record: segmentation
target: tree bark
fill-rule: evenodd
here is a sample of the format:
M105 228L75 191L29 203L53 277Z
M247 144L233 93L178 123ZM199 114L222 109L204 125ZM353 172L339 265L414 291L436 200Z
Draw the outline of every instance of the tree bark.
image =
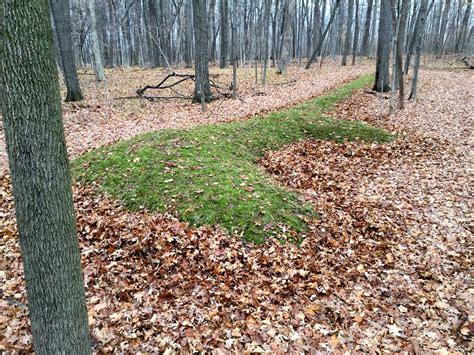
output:
M29 314L31 321L34 349L37 354L91 354L91 347L78 241L76 231L70 178L62 120L58 78L52 50L52 34L47 0L28 1L4 0L2 6L2 39L0 46L2 57L0 64L0 98L15 205L18 230L25 275Z
M389 66L390 46L392 33L391 22L391 5L390 0L381 0L381 6L379 24L377 51L376 69L375 80L373 90L379 92L386 92L390 90L389 81Z
M468 4L465 12L461 26L460 32L457 40L456 45L455 51L458 53L463 51L465 47L467 36L469 22L472 3L472 0L467 0Z
M339 8L340 2L342 0L336 0L336 2L333 8L331 13L330 18L322 35L318 44L315 44L315 46L312 54L305 67L305 69L309 69L311 65L313 62L321 52L322 46L325 39L329 30L330 29L335 17L338 6Z
M352 52L352 65L354 66L356 63L356 59L358 46L359 38L359 0L355 0L355 6L356 4L355 11L355 25L354 36Z
M415 56L414 75L412 81L411 93L409 99L412 100L416 100L417 94L417 87L421 54L424 33L428 11L428 0L421 0L421 3L419 13L419 17L420 19L418 28L415 28L416 32L415 51Z
M295 5L295 0L284 0L283 23L283 30L282 47L280 57L278 64L278 73L286 75L291 58L291 44L292 36L293 20L294 16L293 12Z
M368 0L367 6L367 10L365 19L364 28L364 32L361 47L361 51L360 55L367 56L369 52L370 38L370 30L371 22L373 7L373 1L375 0Z
M195 89L193 98L193 102L201 102L204 95L204 101L209 102L213 100L213 97L210 89L209 74L209 45L208 47L209 30L207 20L207 11L206 0L193 0L193 19L195 39Z
M96 6L95 0L90 0L86 1L89 8L91 27L92 43L92 48L94 64L94 69L97 81L103 81L106 79L105 76L100 47L99 42L99 37L97 29L96 14L95 6Z
M352 38L352 25L353 21L354 5L354 0L348 0L348 12L346 22L346 28L343 53L341 66L342 64L343 66L347 65L347 57L349 54L351 46Z
M437 58L441 58L442 53L444 48L445 37L448 18L450 8L451 0L445 0L445 3L441 21L441 25L437 40L435 49L436 57Z
M228 30L228 18L229 14L228 5L228 0L220 0L220 33L221 37L220 58L220 68L228 68L228 50L229 44L228 37L229 39Z
M71 21L69 0L50 0L52 15L54 22L54 27L56 31L56 37L58 40L58 47L60 50L62 69L63 74L67 90L66 102L81 101L83 97L80 87L76 69L75 58L73 47Z
M407 22L409 10L410 0L402 0L402 2L399 19L399 27L397 35L396 60L396 69L395 76L398 81L399 95L399 109L404 109L404 98L405 92L404 87L403 64L403 57L405 45L406 32L407 26Z

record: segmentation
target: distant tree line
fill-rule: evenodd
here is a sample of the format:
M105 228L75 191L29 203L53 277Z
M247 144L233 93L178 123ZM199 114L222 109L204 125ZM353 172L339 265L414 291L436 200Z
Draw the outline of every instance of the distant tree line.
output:
M50 0L58 60L68 87L68 100L74 101L82 98L74 67L93 66L98 80L105 80L104 68L139 66L172 68L181 66L197 68L196 100L200 90L207 90L206 74L209 63L217 64L223 68L254 65L256 82L260 81L265 85L268 67L274 67L284 75L291 60L309 68L315 61L330 57L342 56L341 65L356 65L358 57L375 57L377 61L376 81L373 88L378 91L389 91L394 82L398 89L400 73L407 73L412 64L415 68L414 98L420 53L432 53L438 58L451 53L472 53L474 45L474 28L471 14L472 0L216 0L74 0L66 1ZM213 96L208 92L205 100L210 100ZM390 62L394 76L390 75ZM237 84L234 79L234 93Z

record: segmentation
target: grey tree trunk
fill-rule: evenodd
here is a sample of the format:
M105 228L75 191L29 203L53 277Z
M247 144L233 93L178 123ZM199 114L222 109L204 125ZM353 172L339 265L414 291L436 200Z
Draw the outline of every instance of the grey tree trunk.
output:
M231 54L233 71L232 90L232 96L235 100L237 97L237 75L238 53L239 53L237 43L237 22L238 14L237 12L238 8L237 4L238 0L233 0L232 7L231 34L232 38L231 49Z
M228 56L229 38L228 31L229 23L228 19L229 13L228 4L228 0L220 0L220 34L221 38L220 55L220 68L227 68L228 64Z
M314 5L313 18L313 31L312 40L313 46L317 46L320 40L322 33L321 9L320 7L319 0L316 0Z
M75 62L75 57L73 47L71 21L69 0L50 0L52 15L54 22L54 27L56 31L56 37L58 40L58 47L60 50L62 69L63 74L67 90L66 102L81 101L83 97L80 87Z
M354 36L352 52L352 65L354 66L356 62L357 50L358 50L359 34L359 0L355 0L355 6L356 4L355 11L355 23Z
M445 37L448 18L450 8L451 0L445 0L445 3L442 17L441 22L440 32L439 32L435 48L436 58L441 58L442 53L444 48Z
M295 0L284 0L283 25L283 30L282 47L281 52L280 59L278 63L278 73L286 75L291 58L291 50L292 32L294 16Z
M209 30L207 20L207 11L206 0L193 0L193 19L195 39L195 89L193 98L193 102L200 102L202 101L209 102L213 100L213 96L210 89L209 74L209 45L208 47Z
M347 56L349 55L351 47L352 37L352 26L353 22L354 4L354 0L348 0L348 12L346 20L346 28L343 53L341 66L342 64L343 66L347 65Z
M368 0L367 6L367 10L365 19L364 28L364 32L362 40L361 49L361 55L366 56L367 56L369 52L370 40L370 32L371 22L373 7L373 0Z
M404 98L405 92L404 87L403 64L403 59L405 44L407 24L408 15L409 11L410 0L402 0L402 1L399 19L399 26L397 35L396 58L395 57L396 63L395 80L398 80L399 96L399 109L404 109Z
M419 13L419 17L420 19L418 28L415 28L416 32L415 53L414 75L412 81L411 93L409 99L412 100L416 100L417 94L417 87L421 55L423 39L426 23L428 12L428 0L421 0L421 3Z
M184 28L184 61L187 68L190 68L192 65L192 41L193 33L192 24L190 20L192 17L192 0L186 0L184 7L185 17L186 18Z
M61 107L57 73L53 55L51 27L49 13L48 0L27 1L3 0L2 5L2 40L0 46L2 57L0 64L0 105L2 112L9 162L24 271L33 338L34 349L37 354L91 354L85 296L73 206L71 183L61 116Z
M315 44L315 46L312 54L305 67L305 69L309 69L311 65L313 62L321 52L322 46L325 39L329 30L330 29L335 17L337 9L338 9L341 0L336 0L336 2L333 8L331 13L330 18L322 35L318 44Z
M379 23L379 27L377 49L376 69L375 80L373 90L379 92L386 92L390 90L389 79L389 68L390 46L392 33L391 18L391 4L390 0L381 0L381 6Z
M265 33L263 36L263 42L264 40L263 47L264 50L263 59L262 84L266 86L266 79L268 63L269 49L269 37L268 39L269 33L271 6L272 0L265 0L264 21L264 25Z
M460 32L456 43L456 47L455 50L457 53L462 52L465 48L467 37L469 22L472 3L472 0L467 0L468 4L465 12L461 26Z
M85 2L87 2L89 9L90 19L91 25L91 29L90 29L92 37L92 48L94 63L94 69L97 81L103 81L106 79L105 76L100 47L99 40L99 36L97 30L96 14L95 5L96 5L94 0L89 0Z

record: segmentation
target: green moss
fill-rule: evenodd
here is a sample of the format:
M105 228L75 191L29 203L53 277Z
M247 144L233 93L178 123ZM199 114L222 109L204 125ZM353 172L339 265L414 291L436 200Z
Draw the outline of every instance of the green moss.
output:
M166 130L150 133L107 147L98 149L76 159L73 164L73 176L84 182L100 181L103 191L123 201L129 209L135 210L143 206L153 211L173 211L181 219L197 226L206 225L220 225L232 233L242 235L248 240L260 242L270 235L277 235L283 226L300 233L305 231L308 218L316 217L312 207L302 202L299 196L280 187L255 163L267 151L279 149L296 141L310 138L340 141L360 139L371 142L387 142L392 136L387 132L362 123L336 120L326 116L325 113L355 90L365 86L372 81L371 75L358 79L324 96L309 101L303 104L265 116L238 122L201 126L186 130Z

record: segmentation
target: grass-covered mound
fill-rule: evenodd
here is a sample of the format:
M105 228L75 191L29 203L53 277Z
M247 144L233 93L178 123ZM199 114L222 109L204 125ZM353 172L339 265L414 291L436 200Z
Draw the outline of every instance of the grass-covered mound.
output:
M257 164L257 160L267 151L279 149L298 140L309 139L318 139L342 141L360 139L366 141L386 142L392 138L387 132L362 123L336 120L325 115L335 104L372 81L371 75L356 80L322 96L291 108L245 121L202 126L186 130L165 130L147 134L90 152L75 160L73 164L73 173L78 180L86 182L100 181L101 188L113 197L121 200L132 210L144 207L153 211L170 211L178 214L179 218L194 225L220 225L232 233L242 234L246 239L258 242L263 241L267 236L284 233L288 230L299 233L305 231L307 220L314 217L315 212L310 206L302 202L298 195L279 187Z

